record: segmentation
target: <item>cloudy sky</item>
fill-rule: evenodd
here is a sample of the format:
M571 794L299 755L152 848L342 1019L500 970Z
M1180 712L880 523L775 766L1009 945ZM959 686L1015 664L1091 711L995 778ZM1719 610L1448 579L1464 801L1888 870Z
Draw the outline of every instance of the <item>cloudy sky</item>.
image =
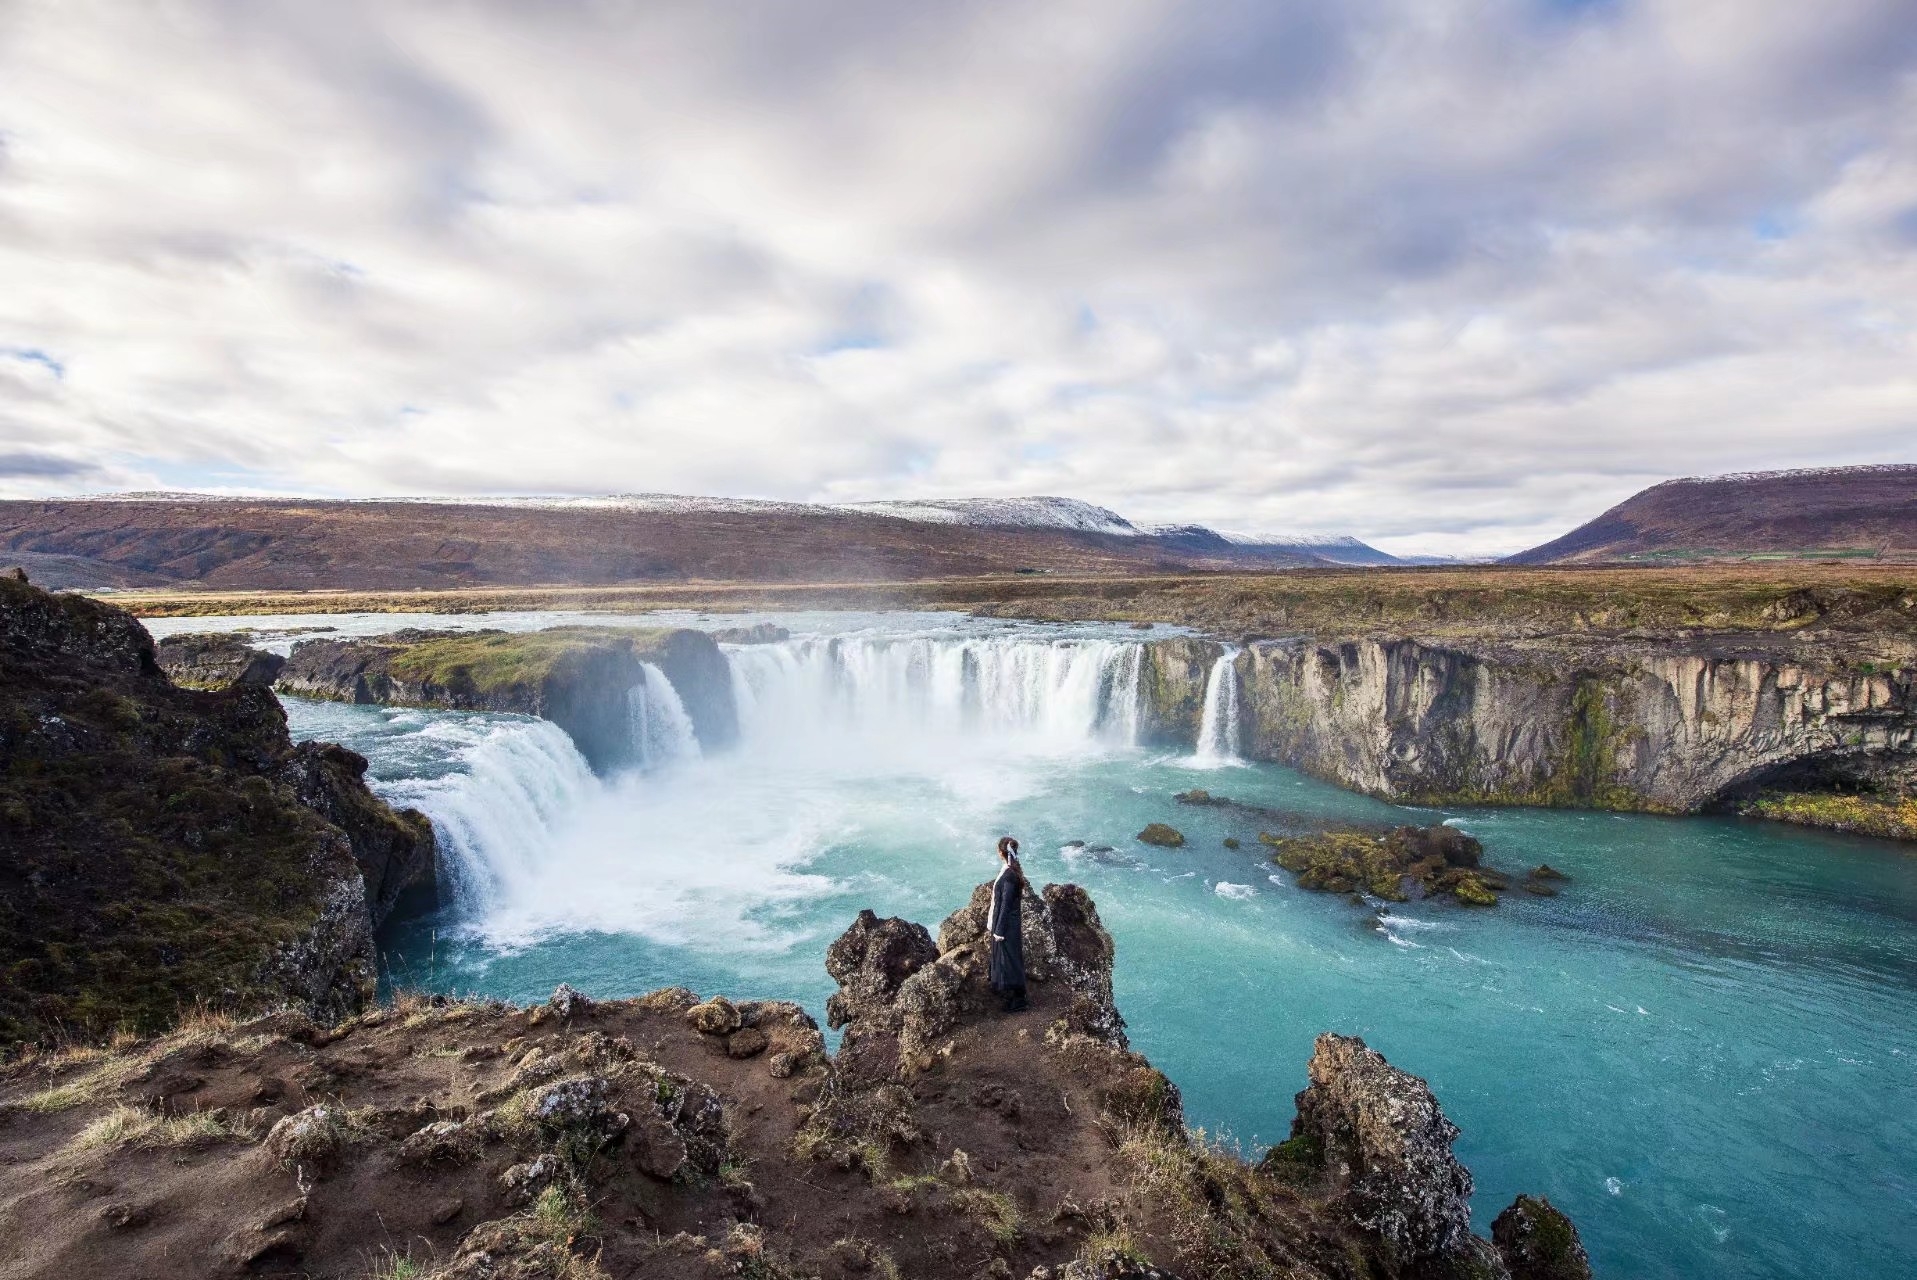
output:
M351 495L664 491L817 500L1045 493L1084 497L1141 520L1192 519L1232 529L1354 532L1394 551L1479 552L1528 546L1672 474L1917 459L1917 13L1908 0L1411 0L735 3L338 0L0 0L0 497L161 488Z

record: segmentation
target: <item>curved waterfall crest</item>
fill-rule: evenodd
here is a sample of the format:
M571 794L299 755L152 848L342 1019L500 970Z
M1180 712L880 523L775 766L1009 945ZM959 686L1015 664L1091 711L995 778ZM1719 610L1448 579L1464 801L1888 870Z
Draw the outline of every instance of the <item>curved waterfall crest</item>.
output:
M1143 644L1126 641L1029 639L1010 637L896 637L862 636L799 637L775 644L727 647L742 729L749 741L788 735L804 727L824 725L841 730L1020 735L1067 746L1132 746L1138 741Z

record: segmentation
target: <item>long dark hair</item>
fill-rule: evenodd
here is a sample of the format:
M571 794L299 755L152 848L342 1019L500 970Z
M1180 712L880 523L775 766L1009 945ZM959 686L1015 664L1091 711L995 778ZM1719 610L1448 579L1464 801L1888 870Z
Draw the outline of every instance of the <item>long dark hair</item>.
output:
M1004 836L998 843L998 853L1011 871L1021 889L1025 888L1026 882L1018 857L1019 845L1017 840L1010 836Z

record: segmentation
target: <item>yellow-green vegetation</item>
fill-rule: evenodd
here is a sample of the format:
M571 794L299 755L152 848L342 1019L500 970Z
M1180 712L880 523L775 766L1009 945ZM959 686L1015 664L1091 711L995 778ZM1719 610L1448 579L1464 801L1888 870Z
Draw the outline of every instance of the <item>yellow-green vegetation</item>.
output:
M1322 1145L1316 1137L1308 1134L1300 1134L1270 1148L1258 1164L1259 1171L1282 1181L1295 1184L1307 1184L1315 1180L1322 1170L1324 1162Z
M23 1110L35 1113L54 1113L95 1101L118 1089L137 1069L136 1061L115 1057L71 1080L27 1096L19 1104Z
M379 1259L365 1274L365 1280L417 1280L423 1273L421 1265L408 1254L403 1254L384 1249Z
M67 1149L74 1152L105 1149L197 1146L215 1142L251 1139L251 1133L222 1114L211 1112L193 1112L177 1116L166 1116L120 1104L84 1127L68 1142Z
M1202 1130L1169 1133L1161 1129L1138 1128L1123 1135L1114 1154L1114 1166L1163 1223L1176 1251L1176 1269L1195 1274L1225 1276L1283 1275L1282 1260L1267 1249L1281 1184L1254 1171L1233 1150L1214 1144ZM1111 1236L1096 1242L1098 1250L1125 1249L1121 1222ZM1084 1257L1096 1264L1109 1260L1109 1256L1093 1258L1094 1241L1087 1240ZM1135 1246L1118 1256L1139 1260Z
M1917 796L1885 796L1818 793L1765 793L1741 810L1750 816L1896 840L1917 840Z
M1006 1194L980 1187L967 1186L954 1189L950 1194L953 1205L980 1223L1001 1246L1009 1246L1018 1239L1022 1226L1022 1217L1014 1201Z
M561 663L599 652L642 651L668 633L657 629L563 627L523 633L489 632L447 635L409 645L391 659L391 673L409 681L483 693L541 685Z

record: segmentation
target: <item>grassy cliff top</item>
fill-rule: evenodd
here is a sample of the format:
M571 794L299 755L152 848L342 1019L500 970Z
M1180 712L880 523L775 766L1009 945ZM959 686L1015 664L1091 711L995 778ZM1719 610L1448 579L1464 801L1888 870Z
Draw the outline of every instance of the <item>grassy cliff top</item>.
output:
M1474 566L1419 569L1298 570L1279 573L1133 576L1003 576L888 583L634 586L379 593L122 593L115 601L144 616L389 611L473 612L557 608L636 612L685 607L719 610L944 608L1015 617L1177 623L1224 635L1355 635L1388 631L1453 637L1574 634L1596 636L1676 631L1791 632L1815 629L1917 640L1917 567L1831 563L1616 569Z
M398 649L389 664L394 676L442 685L462 682L482 692L540 684L564 663L600 654L631 653L643 660L660 651L673 630L608 627L561 627L532 632L512 633L500 631L412 633L426 637L414 641L384 636L374 643Z

